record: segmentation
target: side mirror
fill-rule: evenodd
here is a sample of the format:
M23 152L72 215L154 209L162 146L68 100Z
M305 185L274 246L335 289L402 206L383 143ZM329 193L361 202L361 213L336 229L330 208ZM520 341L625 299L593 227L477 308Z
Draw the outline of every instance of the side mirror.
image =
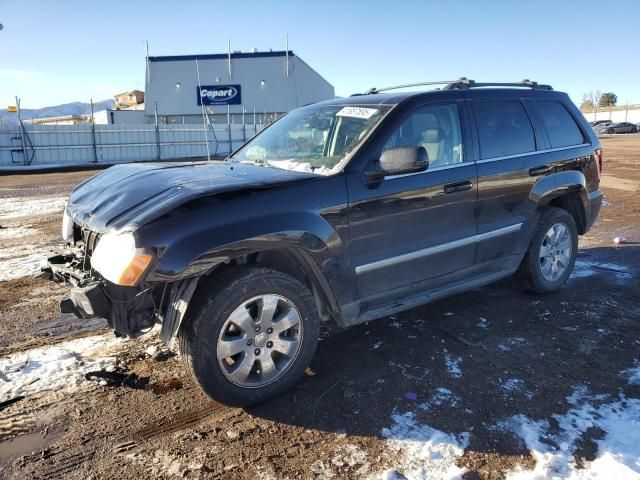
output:
M427 169L428 165L428 157L427 152L424 147L401 147L390 149L383 152L378 163L378 168L365 173L366 177L371 180L380 180L386 176L421 172Z

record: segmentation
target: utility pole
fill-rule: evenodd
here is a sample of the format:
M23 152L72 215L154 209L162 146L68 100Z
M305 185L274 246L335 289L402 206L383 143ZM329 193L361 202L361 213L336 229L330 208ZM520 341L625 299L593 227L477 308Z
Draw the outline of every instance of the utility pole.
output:
M97 163L98 161L97 151L96 138L95 126L94 115L94 107L93 100L91 97L90 101L91 123L92 139L94 159L93 158L93 163Z
M202 97L202 89L201 85L199 67L198 60L196 57L196 67L198 86L198 93L201 106L202 115L203 121L203 125L205 137L206 148L207 156L207 160L211 162L211 157L208 138L207 117L205 111L204 99Z
M232 73L231 54L231 42L229 37L228 42L228 69L229 79L233 78L232 77Z
M157 160L161 160L161 154L160 137L158 119L158 110L157 101L155 101L154 104L154 109L155 131L156 135L157 153Z
M146 63L147 81L150 82L151 82L150 64L149 61L149 45L148 41L145 40L146 50Z
M28 164L27 160L26 145L24 127L21 117L21 108L19 96L15 96L16 104L16 109L21 140L23 155L24 161L25 166Z
M285 36L285 51L286 65L285 69L287 78L289 75L289 54L288 37L288 33L286 33Z

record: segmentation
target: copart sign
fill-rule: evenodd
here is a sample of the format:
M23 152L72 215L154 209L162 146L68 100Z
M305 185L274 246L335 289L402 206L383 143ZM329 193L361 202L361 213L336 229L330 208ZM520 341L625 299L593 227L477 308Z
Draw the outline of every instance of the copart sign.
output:
M205 86L197 87L197 101L198 105L236 105L241 104L241 85L211 85L209 86Z

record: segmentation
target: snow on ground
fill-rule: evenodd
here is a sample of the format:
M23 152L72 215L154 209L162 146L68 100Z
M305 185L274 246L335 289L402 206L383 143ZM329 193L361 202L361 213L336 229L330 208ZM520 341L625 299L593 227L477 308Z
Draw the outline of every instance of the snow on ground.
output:
M435 393L425 402L419 405L419 408L424 411L428 411L434 406L439 406L446 405L451 408L455 408L459 405L461 398L452 393L448 388L441 387L436 388Z
M396 412L392 413L392 427L384 428L381 433L382 437L387 439L387 448L393 455L392 467L383 473L380 478L387 480L450 479L460 478L465 471L456 465L457 458L462 456L469 440L469 434L465 432L458 435L446 433L428 426L417 422L412 412L401 413Z
M20 238L35 232L36 230L30 226L26 226L22 225L18 226L9 226L1 225L0 232L0 240L14 238Z
M622 283L631 279L631 274L628 267L626 266L611 262L599 262L581 259L576 260L574 269L571 278L586 278L597 274L601 274L605 271L615 273L616 279Z
M149 472L153 478L161 477L178 478L184 478L192 471L201 472L204 464L204 452L196 451L191 453L188 463L183 463L184 461L177 456L159 449L157 449L152 452L148 451L135 452L127 454L125 457L130 461L138 464Z
M66 197L59 196L53 197L31 198L13 197L0 199L0 219L5 220L28 216L50 214L59 212L61 216L66 202Z
M13 197L0 199L0 225L4 224L0 231L0 240L19 238L33 233L35 229L30 225L6 225L7 220L13 222L17 220L29 221L31 217L41 215L59 213L61 216L67 198L59 196L32 198ZM41 269L46 263L46 259L49 255L48 249L38 245L25 244L6 247L0 246L0 282L39 273Z
M355 445L351 444L342 444L337 447L334 456L329 460L318 460L311 465L311 470L314 474L317 480L326 480L340 478L340 470L347 465L355 474L357 478L367 478L372 468L371 462L366 451ZM347 436L344 434L340 434L341 439ZM270 477L259 476L259 478L268 478ZM275 476L270 478L276 478Z
M103 369L112 370L115 365L115 356L128 341L117 338L112 334L105 334L76 339L13 354L6 357L0 358L0 402L20 395L27 396L50 390L64 390L75 391L84 381L84 375L89 372Z
M629 384L634 385L640 385L640 361L636 360L634 367L629 369L623 370L620 374L622 377L627 379Z
M628 398L621 392L616 400L607 395L589 395L588 390L584 385L578 385L567 399L572 408L564 414L552 415L557 428L552 428L550 422L546 420L535 421L521 414L516 415L498 424L496 428L512 432L523 440L535 459L536 463L534 470L517 469L507 475L507 480L521 480L555 478L576 479L610 478L620 480L640 478L640 399ZM596 458L590 462L585 460L583 468L577 468L575 458L582 436L588 431L602 431L602 436L596 435L593 439L598 448ZM620 373L632 382L640 377L640 365L634 367Z
M525 339L522 337L510 337L496 347L501 351L505 352L521 346L525 344Z
M448 373L454 378L462 378L462 373L460 367L461 357L451 357L446 349L444 350L445 357L445 363Z
M5 281L21 277L38 274L46 264L46 260L49 255L49 249L40 246L32 245L20 245L12 247L0 248L0 281Z
M512 378L508 379L501 383L500 387L503 392L509 394L521 390L524 386L524 382L520 379Z
M479 321L477 325L477 326L481 328L486 329L488 328L488 319L484 317L479 317Z

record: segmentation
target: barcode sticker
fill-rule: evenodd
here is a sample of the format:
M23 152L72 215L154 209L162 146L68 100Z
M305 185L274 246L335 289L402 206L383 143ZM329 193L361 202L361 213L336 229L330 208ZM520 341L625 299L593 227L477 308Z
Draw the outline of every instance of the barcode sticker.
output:
M377 113L378 113L378 109L373 108L355 107L345 107L336 113L336 116L349 117L364 119L368 119Z

